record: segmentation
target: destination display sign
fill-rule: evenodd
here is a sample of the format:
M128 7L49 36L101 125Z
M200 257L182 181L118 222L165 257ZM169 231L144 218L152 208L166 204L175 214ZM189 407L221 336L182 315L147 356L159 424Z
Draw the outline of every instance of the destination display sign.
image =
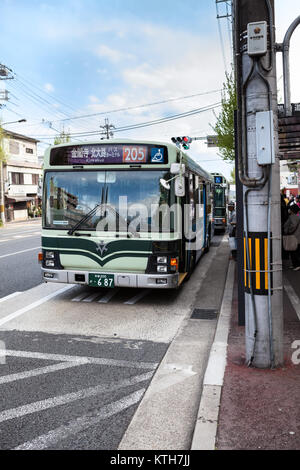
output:
M97 165L144 164L164 164L168 163L168 155L166 146L143 144L87 144L85 145L65 146L52 149L50 155L50 165L56 166Z

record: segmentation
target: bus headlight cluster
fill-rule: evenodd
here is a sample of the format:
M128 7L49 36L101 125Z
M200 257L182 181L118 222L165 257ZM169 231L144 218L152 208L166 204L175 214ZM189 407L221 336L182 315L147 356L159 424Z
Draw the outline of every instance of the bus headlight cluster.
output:
M158 256L157 259L157 263L160 264L167 264L167 257L165 256Z
M45 266L48 267L55 267L55 261L53 260L46 259L45 262Z
M48 259L54 259L55 257L55 253L52 251L45 251L45 258Z
M159 265L157 267L157 272L162 273L167 273L168 269L168 267L167 266Z

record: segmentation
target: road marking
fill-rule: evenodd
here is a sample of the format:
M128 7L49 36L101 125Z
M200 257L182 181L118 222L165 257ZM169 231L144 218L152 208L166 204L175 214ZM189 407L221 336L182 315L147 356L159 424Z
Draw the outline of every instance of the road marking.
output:
M299 298L297 294L292 286L286 277L284 277L284 288L286 291L294 309L296 313L299 320L300 320L300 311Z
M97 298L97 296L98 298L100 294L101 293L98 292L94 293L83 299L83 302L91 302Z
M18 446L13 450L40 450L45 449L56 444L60 441L96 425L101 421L123 411L124 410L138 403L141 399L145 392L145 389L143 388L115 402L109 404L100 409L73 420L67 424L50 431L49 432L34 439Z
M148 294L150 293L151 289L145 289L135 296L129 300L123 303L127 305L132 305L136 303Z
M85 361L80 362L79 361L75 362L66 362L53 365L44 367L36 368L28 371L7 375L0 377L0 384L8 383L29 378L62 370L79 366L83 364L87 364L89 362Z
M16 311L1 319L0 320L0 327L6 323L16 318L30 310L35 308L40 305L57 296L74 287L74 285L68 285L61 289L40 299L37 301L23 308Z
M19 295L24 292L20 292L18 291L1 298L0 299L0 303L10 299Z
M84 361L88 363L102 365L121 367L148 369L154 370L157 367L158 363L136 362L123 360L119 360L104 358L65 355L45 353L27 351L7 350L0 350L0 356L18 357L49 360L49 361L72 362L80 362Z
M150 380L153 374L151 371L143 374L119 381L112 385L103 384L73 392L67 394L46 399L3 411L0 414L0 423L6 421L42 411L59 406L71 403L75 401L84 399L98 395L102 393L107 393L112 392L124 387L128 387L147 380Z
M20 251L4 255L2 255L1 254L0 259L2 258L5 258L11 256L12 256L23 253L39 249L42 247L39 246L37 247L36 247Z
M82 292L77 296L70 301L74 302L79 302L87 296L87 291L83 291L85 292Z
M118 288L114 288L116 289L111 289L111 290L107 292L107 294L103 296L99 301L98 299L98 303L108 303L113 297L114 296L118 293L120 289Z
M11 239L0 239L0 242L6 242L11 241Z

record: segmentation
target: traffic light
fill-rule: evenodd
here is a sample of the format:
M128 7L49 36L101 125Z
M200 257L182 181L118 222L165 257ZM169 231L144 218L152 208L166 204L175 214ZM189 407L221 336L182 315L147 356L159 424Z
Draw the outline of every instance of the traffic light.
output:
M182 136L184 137L173 137L171 138L172 142L176 144L178 146L182 145L182 147L186 150L188 150L190 147L190 143L192 142L192 138L191 138L187 136Z
M188 137L189 136L185 136L183 137L182 138L182 145L185 150L188 150L190 147L190 143L192 142L192 138Z

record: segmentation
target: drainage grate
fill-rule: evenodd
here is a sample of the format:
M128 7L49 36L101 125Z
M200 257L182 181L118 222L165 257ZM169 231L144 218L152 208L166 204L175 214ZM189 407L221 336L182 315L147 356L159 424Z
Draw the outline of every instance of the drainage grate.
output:
M216 319L218 315L218 310L212 309L203 309L195 308L192 313L191 318L191 319L195 319L212 320Z

